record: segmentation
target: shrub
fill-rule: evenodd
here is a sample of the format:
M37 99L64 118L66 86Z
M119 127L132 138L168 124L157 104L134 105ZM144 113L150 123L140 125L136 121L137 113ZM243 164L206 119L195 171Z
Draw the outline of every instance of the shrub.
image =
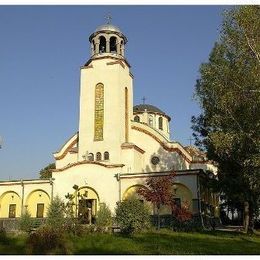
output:
M117 223L120 227L122 233L127 234L131 234L131 233L140 231L149 227L150 227L150 221L149 210L147 206L142 202L139 200L135 198L131 198L129 199L118 203L116 209L116 221Z
M63 228L65 221L64 219L65 215L65 210L63 201L57 196L52 200L52 201L48 209L47 216L47 224L51 226L56 229Z
M71 245L64 232L53 227L49 225L44 225L39 227L36 231L30 234L27 241L27 253L30 254L69 254L71 251Z
M6 235L6 232L4 228L0 228L0 243L4 244L8 244L9 243L8 239Z
M97 211L97 215L96 222L97 230L103 232L107 230L112 224L112 215L111 211L108 206L104 203L102 203L98 212Z
M19 226L20 230L28 233L32 230L34 222L33 219L32 219L30 214L27 209L26 209L24 213L21 216L19 222Z

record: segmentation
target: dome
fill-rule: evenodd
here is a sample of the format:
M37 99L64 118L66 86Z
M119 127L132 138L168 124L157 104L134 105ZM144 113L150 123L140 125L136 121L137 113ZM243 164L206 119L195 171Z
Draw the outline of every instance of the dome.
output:
M137 112L135 113L142 112L140 113L145 112L146 109L149 114L149 112L158 113L164 115L166 115L163 111L156 107L152 105L146 104L139 104L141 105L137 105L133 107L133 112Z
M105 24L103 25L102 25L98 27L97 28L95 31L96 32L107 30L111 31L116 32L122 33L120 29L118 27L111 24Z

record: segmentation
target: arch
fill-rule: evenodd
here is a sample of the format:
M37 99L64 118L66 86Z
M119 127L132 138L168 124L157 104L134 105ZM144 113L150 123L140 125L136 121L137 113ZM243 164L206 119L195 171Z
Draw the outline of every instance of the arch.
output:
M77 196L76 205L78 205L78 210L77 214L79 219L82 223L86 223L90 224L93 223L97 213L99 207L100 201L99 195L98 194L94 188L87 186L83 186L81 187L80 187L77 193Z
M134 118L135 123L136 122L140 122L140 118L137 114Z
M104 160L109 160L109 153L110 152L106 151L104 153Z
M102 141L103 139L103 134L104 116L104 86L102 83L98 83L95 88L95 101L94 122L94 141Z
M20 196L17 192L11 190L4 192L0 197L0 203L1 207L0 214L0 218L19 217L21 213L21 207L22 201ZM12 212L9 211L11 210ZM11 215L9 214L12 213ZM11 206L12 205L14 206Z
M164 118L160 117L158 119L158 125L160 130L163 130L163 119Z
M97 152L96 155L96 161L101 161L102 160L102 156L100 152Z
M51 200L49 195L45 190L41 189L35 189L28 194L26 199L25 202L25 206L32 217L46 217L47 213L47 210ZM41 211L40 209L39 205L40 207L41 205ZM38 211L40 210L41 212Z
M141 187L147 188L143 185L139 184L134 184L136 185L133 185L127 188L124 192L122 198L124 200L128 199L130 197L136 197L140 199L144 199L138 194L137 195L137 190Z
M115 36L111 36L113 37L110 37L109 42L110 48L110 52L113 53L117 53L117 38Z
M104 36L100 36L99 39L99 53L103 53L107 52L106 47L106 38Z
M181 206L188 206L189 209L192 213L192 193L190 189L185 185L181 183L173 183L173 191L175 198L179 198L180 200Z
M94 161L94 154L92 153L88 153L88 160L90 161Z

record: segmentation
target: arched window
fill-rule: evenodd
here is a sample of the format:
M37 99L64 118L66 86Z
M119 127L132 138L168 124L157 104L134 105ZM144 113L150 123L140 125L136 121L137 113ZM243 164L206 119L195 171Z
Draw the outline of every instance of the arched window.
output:
M148 122L149 126L153 127L153 116L151 115L149 115Z
M125 87L125 142L128 142L129 136L128 130L129 126L129 122L127 121L129 121L128 100L128 89L129 88Z
M140 122L140 117L136 115L134 118L135 123L136 122Z
M96 155L96 161L101 161L102 157L100 152L97 152Z
M116 37L112 36L110 39L110 52L113 53L111 52L116 53L117 51L117 47L116 49L117 45L116 47L117 41Z
M96 45L93 39L92 41L92 47L95 54L96 47Z
M99 53L105 53L106 51L106 38L104 36L100 36L99 41L100 39L99 48Z
M104 152L104 160L109 160L109 152L105 151L107 152Z
M159 129L162 130L163 130L163 118L161 117L159 117L158 121L159 125Z
M88 156L88 160L90 161L94 161L94 154L93 153L89 153Z
M102 141L103 139L103 133L104 115L104 85L101 83L100 83L96 85L95 90L95 103L94 128L94 141Z

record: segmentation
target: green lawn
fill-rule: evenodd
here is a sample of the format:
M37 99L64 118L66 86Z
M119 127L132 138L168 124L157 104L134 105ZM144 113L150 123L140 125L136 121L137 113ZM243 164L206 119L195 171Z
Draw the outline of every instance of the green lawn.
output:
M181 233L179 232L173 232L166 230L162 230L159 232L150 232L138 234L128 237L117 234L89 234L82 237L77 237L72 239L72 243L73 247L72 254L104 254L108 255L119 254L146 255L150 254L157 255L172 255L177 254L182 255L189 254L193 255L201 254L205 255L222 254L260 254L260 237L254 236L250 236L241 234L224 232ZM0 241L0 254L25 254L25 237L12 236L6 241Z

